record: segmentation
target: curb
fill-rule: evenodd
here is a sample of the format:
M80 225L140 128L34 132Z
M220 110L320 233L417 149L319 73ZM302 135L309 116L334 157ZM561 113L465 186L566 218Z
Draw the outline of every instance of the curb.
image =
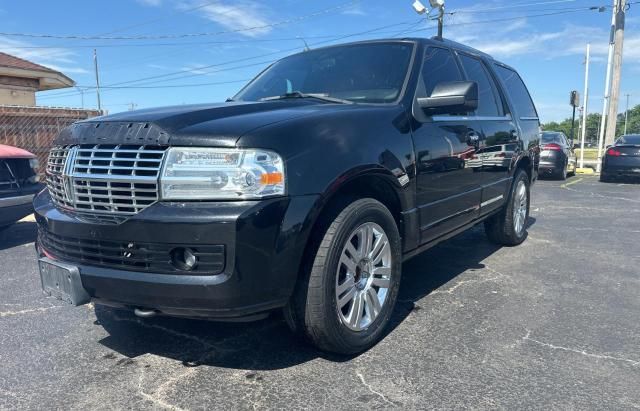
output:
M588 168L584 167L586 168L576 168L576 174L586 174L591 175L596 174L594 170L592 168Z

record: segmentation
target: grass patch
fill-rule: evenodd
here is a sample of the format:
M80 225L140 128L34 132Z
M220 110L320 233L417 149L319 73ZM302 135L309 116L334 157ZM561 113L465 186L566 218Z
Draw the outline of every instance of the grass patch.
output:
M597 160L597 154L598 150L596 149L590 148L592 149L585 149L584 152L584 159L587 160ZM576 148L575 153L579 161L581 154L581 150Z

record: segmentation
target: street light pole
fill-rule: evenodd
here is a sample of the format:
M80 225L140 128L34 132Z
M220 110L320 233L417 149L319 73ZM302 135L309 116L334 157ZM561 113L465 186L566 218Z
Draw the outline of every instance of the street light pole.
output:
M97 52L95 48L94 50L93 56L94 58L94 69L95 71L96 89L97 105L98 111L102 111L101 107L100 90L99 74L98 67L98 63Z
M602 115L598 135L598 146L596 170L599 174L601 170L602 154L605 135L607 116L609 105L611 80L611 76L614 50L614 42L616 18L616 12L618 0L613 0L613 8L608 56L606 73Z
M585 69L585 73L583 105L582 126L581 147L580 164L580 168L584 168L584 156L586 129L586 124L588 112L588 92L589 76L590 54L590 44L588 43L586 47Z

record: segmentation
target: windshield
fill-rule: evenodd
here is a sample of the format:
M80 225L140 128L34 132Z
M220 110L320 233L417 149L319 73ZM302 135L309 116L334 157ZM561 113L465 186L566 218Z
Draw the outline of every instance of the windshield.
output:
M319 94L359 103L392 103L399 97L407 75L413 48L413 43L390 42L383 43L355 44L308 51L285 58L275 63L253 80L233 98L239 101L258 101L265 98L285 95L289 93L298 92L306 94Z
M621 145L640 145L640 135L625 135L620 137L616 144Z

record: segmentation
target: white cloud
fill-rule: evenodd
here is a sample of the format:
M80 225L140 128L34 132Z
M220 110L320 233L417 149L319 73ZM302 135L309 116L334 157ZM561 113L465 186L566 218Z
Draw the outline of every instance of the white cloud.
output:
M196 9L206 19L216 23L231 31L239 29L238 33L250 37L256 37L267 34L271 31L270 21L264 16L268 14L268 10L259 2L251 0L245 0L226 3L221 1L210 2L210 4L193 2L179 4L179 8L184 9Z
M162 0L135 0L142 4L146 6L151 6L156 7L161 5L162 4Z
M66 74L70 73L81 74L87 73L87 70L79 66L73 61L74 54L71 50L63 48L32 48L37 46L31 43L17 40L6 37L0 37L0 50L6 53L44 66L61 72Z
M355 4L354 6L346 8L346 9L341 12L341 14L347 15L360 16L366 16L367 14L363 7L362 8L362 4Z
M466 23L473 21L474 17L466 14L456 15L448 29L445 22L446 37L466 44L499 58L509 58L517 56L537 56L546 60L566 56L584 56L586 44L591 42L591 54L593 63L607 61L609 30L591 26L571 24L566 24L554 30L546 31L539 29L544 26L530 24L526 19L515 20L497 30L488 30L487 25L481 24L475 25ZM624 62L640 63L640 35L628 33L624 43Z

